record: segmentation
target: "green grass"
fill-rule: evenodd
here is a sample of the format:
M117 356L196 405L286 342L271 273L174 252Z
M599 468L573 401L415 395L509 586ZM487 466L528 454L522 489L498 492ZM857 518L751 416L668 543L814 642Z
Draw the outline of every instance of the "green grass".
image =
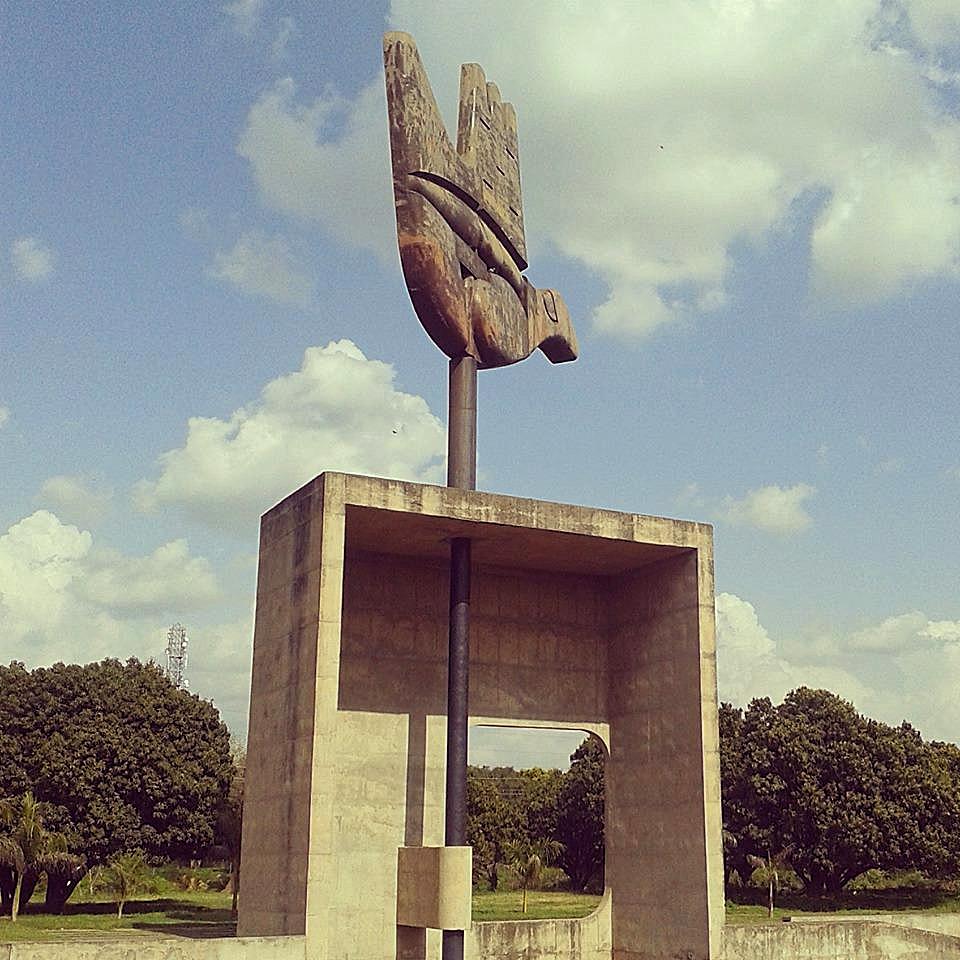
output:
M555 891L529 891L527 897L527 913L522 912L522 893L518 890L491 892L475 892L473 896L472 919L476 921L525 920L584 917L595 910L600 900L598 895L583 894Z
M868 915L899 912L928 913L960 913L960 898L947 896L934 900L929 898L905 899L894 901L857 903L850 898L817 900L796 895L785 895L774 910L772 918L768 916L767 906L755 904L738 904L727 900L726 909L726 919L728 923L737 924L781 923L784 917L819 916L831 916L853 918L859 915Z
M95 901L67 902L63 916L39 913L40 904L29 904L14 923L7 917L0 917L0 942L23 941L78 940L86 933L92 937L113 936L173 935L197 938L234 936L235 925L230 918L231 897L228 893L210 892L178 891L175 895L149 898L139 895L125 904L123 918L118 920L116 902L100 898Z

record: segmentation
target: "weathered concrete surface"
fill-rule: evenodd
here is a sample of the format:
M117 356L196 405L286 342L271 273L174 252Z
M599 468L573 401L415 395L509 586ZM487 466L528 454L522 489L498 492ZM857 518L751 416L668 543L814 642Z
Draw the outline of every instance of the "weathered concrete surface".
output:
M534 960L608 960L611 956L611 895L608 887L597 909L586 918L531 921L486 922L474 924L465 944L466 960L485 960L491 958Z
M307 960L304 937L284 937L280 938L228 938L220 939L148 938L100 939L62 943L33 943L23 942L0 944L0 960Z
M847 921L796 922L777 924L726 926L723 939L723 960L956 960L960 955L960 938L877 920L870 921L859 919Z
M618 960L717 957L723 912L711 530L700 524L365 477L325 473L264 515L261 532L239 931L242 936L305 932L309 951L328 960L410 960L439 956L439 938L416 928L396 926L398 848L443 844L448 547L451 536L473 541L470 714L500 722L595 730L607 744L607 866L611 909L600 916L602 951ZM523 925L516 935L537 939L534 927ZM546 937L566 937L554 924Z
M862 913L850 918L859 921L884 923L913 929L945 934L960 938L960 914L936 914L901 911L890 913L866 914ZM830 918L804 915L790 920L796 924L813 924L838 921L836 917Z
M398 888L396 921L400 925L438 929L465 929L471 924L472 898L472 848L468 846L427 846L423 847L401 847L398 852L397 884Z

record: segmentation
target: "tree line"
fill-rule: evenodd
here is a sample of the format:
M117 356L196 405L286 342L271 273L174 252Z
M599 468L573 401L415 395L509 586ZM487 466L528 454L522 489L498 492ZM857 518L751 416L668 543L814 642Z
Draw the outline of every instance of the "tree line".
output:
M20 662L0 667L0 909L13 913L45 878L48 909L59 910L88 869L137 855L154 862L196 860L217 841L231 860L234 892L239 879L238 853L242 810L242 781L232 760L229 734L214 705L172 685L157 666L133 660L27 669ZM722 703L719 714L725 865L728 883L790 868L811 894L835 893L867 870L919 870L929 877L960 876L960 748L951 743L927 742L907 722L893 727L863 716L848 702L827 691L798 688L777 705L762 697L741 708ZM473 847L474 881L495 889L506 866L535 883L536 866L548 862L564 871L573 890L603 890L604 749L590 736L574 751L568 771L478 767L468 769L468 841Z
M745 709L722 703L719 714L725 877L728 884L770 881L786 873L793 874L811 895L834 895L866 871L919 871L930 879L960 878L960 749L956 744L924 740L908 722L894 727L861 715L850 703L825 690L797 688L777 706L768 698L754 699ZM603 751L597 741L588 738L572 757L570 771L471 768L468 773L468 837L474 848L474 882L496 888L499 866L515 862L508 852L518 841L532 847L547 839L560 845L554 861L567 873L573 889L603 889Z
M758 860L768 863L768 873L777 861L792 868L809 894L835 894L867 870L901 871L917 870L934 879L960 875L960 749L954 743L928 742L908 723L893 727L861 715L852 704L827 691L798 688L776 706L768 698L754 699L745 710L723 703L719 714L726 879L749 879Z
M526 890L532 862L550 862L565 871L572 889L597 891L603 889L604 750L596 738L588 737L571 756L571 765L567 771L535 769L516 770L511 767L469 767L467 776L468 842L473 848L474 883L496 890L498 886L502 867L513 867Z
M227 824L231 808L230 788L237 774L231 756L229 733L213 704L174 686L156 665L110 659L82 666L61 664L29 671L19 661L0 667L0 907L14 915L45 876L47 908L58 912L88 869L106 864L119 868L137 856L154 862L198 859L218 838L218 823Z

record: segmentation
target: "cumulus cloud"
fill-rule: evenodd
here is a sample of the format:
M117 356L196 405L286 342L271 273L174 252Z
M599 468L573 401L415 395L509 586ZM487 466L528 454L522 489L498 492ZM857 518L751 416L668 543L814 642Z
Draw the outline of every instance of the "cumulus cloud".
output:
M279 81L256 101L250 110L236 150L249 161L263 201L273 208L293 216L318 222L335 238L372 251L385 260L395 255L391 178L388 155L383 82L379 77L350 102L332 94L300 101L296 84L290 77Z
M184 446L161 455L159 478L140 482L134 496L141 509L148 510L167 505L181 506L208 523L250 527L264 510L320 472L330 469L417 480L439 480L439 462L444 450L444 429L422 398L396 390L394 369L388 364L367 358L349 339L307 349L301 369L267 383L256 402L235 411L229 418L195 417L189 420Z
M60 659L72 662L109 656L153 656L161 616L174 615L206 605L219 597L219 588L209 563L201 557L191 557L183 540L164 545L147 557L130 557L95 545L91 533L65 523L48 510L39 510L10 527L0 538L0 660L23 659L37 665Z
M960 43L960 10L954 0L908 0L906 6L912 30L916 38L926 46L936 48Z
M459 63L479 61L519 110L527 226L534 267L546 237L565 255L593 268L609 290L593 316L599 330L625 337L640 337L688 311L708 311L724 302L732 242L783 228L796 201L823 198L809 242L812 284L824 297L864 303L889 296L920 277L957 275L960 239L960 122L938 101L935 48L958 38L954 0L904 0L913 34L899 26L889 0L716 0L669 0L663 3L530 4L493 0L483 8L490 22L512 23L510 31L463 31L476 9L466 1L392 0L389 21L416 36L448 125L453 123ZM337 238L375 250L393 249L381 82L379 77L350 102L327 93L299 100L293 80L283 80L252 106L240 144L266 202L277 209L319 221Z
M927 625L927 619L922 613L914 611L888 618L879 623L854 632L849 638L849 645L853 648L868 651L894 650L903 649L918 639L922 634Z
M157 548L152 554L142 557L124 557L116 551L102 549L91 554L84 578L77 586L77 594L110 611L116 616L157 614L174 609L194 609L219 599L220 592L215 575L208 561L201 557L191 557L186 540L178 539Z
M722 519L735 524L744 524L778 534L787 534L801 531L808 527L812 521L804 506L806 500L815 494L815 488L807 484L801 483L788 488L770 485L751 490L740 500L728 498L724 503L721 513Z
M49 478L43 483L35 499L41 505L51 508L56 515L70 523L74 523L84 527L94 526L104 516L112 498L112 492L110 488L98 485L81 476L58 475Z
M956 696L956 678L960 669L960 621L931 620L919 610L897 615L845 635L839 634L817 643L805 638L789 643L783 638L773 639L762 624L753 605L734 594L722 593L716 596L718 683L720 698L743 706L755 697L768 696L776 702L796 686L823 687L853 702L865 714L894 725L905 719L919 728L926 737L957 741L960 728L960 700Z
M776 702L797 686L822 687L861 705L872 703L870 689L842 665L819 657L815 660L795 661L786 656L761 623L753 605L734 594L720 593L716 598L718 685L721 699L741 705L756 697L768 696Z
M280 303L306 306L314 294L314 283L293 253L284 237L268 237L256 230L242 236L231 250L217 252L208 273L215 278L232 284L246 293L265 297Z
M252 645L252 614L224 622L205 623L206 612L223 597L215 574L207 559L191 555L183 539L164 544L146 556L127 556L97 543L90 532L66 523L50 511L40 510L11 526L0 538L0 664L19 659L32 668L60 661L84 663L108 657L163 660L168 626L175 619L187 624L191 643L187 674L192 692L214 700L234 734L245 734Z
M187 671L190 687L194 692L208 691L201 695L211 696L234 735L245 739L247 730L252 655L253 617L251 613L230 621L189 630L190 645Z
M53 273L53 253L36 237L29 236L17 239L12 242L10 248L10 255L15 273L19 279L29 282L38 282Z

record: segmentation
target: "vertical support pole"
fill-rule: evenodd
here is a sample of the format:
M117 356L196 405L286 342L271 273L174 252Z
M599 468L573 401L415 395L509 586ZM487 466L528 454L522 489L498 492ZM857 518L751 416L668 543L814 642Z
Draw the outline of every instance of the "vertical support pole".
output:
M477 362L472 356L462 356L450 360L449 369L448 404L448 449L447 486L471 490L476 488L477 387Z
M469 614L471 567L471 544L469 538L452 538L450 546L450 586L447 723L445 837L447 846L466 845L466 775L468 724L469 658ZM449 487L473 490L476 484L477 364L474 358L465 356L451 359L449 369L448 464L447 483ZM464 930L444 930L442 937L442 960L463 960Z

